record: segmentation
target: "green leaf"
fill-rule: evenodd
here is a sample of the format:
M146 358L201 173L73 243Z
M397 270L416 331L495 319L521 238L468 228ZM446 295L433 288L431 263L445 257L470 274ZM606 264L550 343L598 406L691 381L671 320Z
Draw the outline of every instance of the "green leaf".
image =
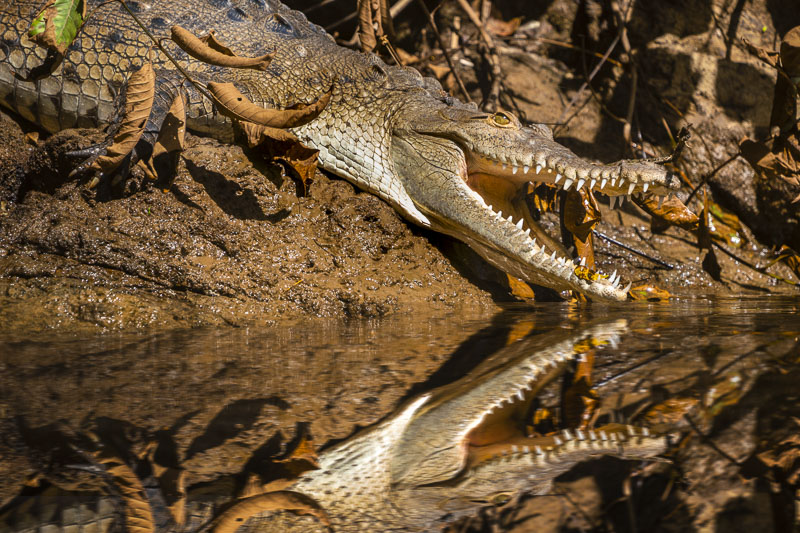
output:
M86 13L86 5L85 0L48 0L45 6L33 20L29 29L28 35L37 43L48 48L54 49L62 55L75 39L84 21Z

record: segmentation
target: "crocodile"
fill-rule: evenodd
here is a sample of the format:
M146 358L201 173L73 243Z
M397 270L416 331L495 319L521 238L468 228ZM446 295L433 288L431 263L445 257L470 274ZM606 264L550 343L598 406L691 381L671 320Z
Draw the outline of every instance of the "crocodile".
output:
M386 419L322 451L317 469L308 470L282 488L310 499L336 532L385 531L432 531L488 505L502 503L522 491L540 495L550 491L553 479L582 461L606 455L632 459L651 458L664 452L668 445L668 434L615 423L593 429L574 429L540 435L528 433L531 403L541 390L590 349L614 348L627 327L624 319L586 326L576 332L563 330L521 339L496 352L459 380L408 399ZM63 495L59 504L52 487L39 496L41 501L29 500L0 514L0 530L32 533L54 527L79 532L114 529L125 513L107 496L73 492ZM208 484L189 491L183 525L164 525L159 529L190 532L201 531L225 514L225 498L231 498L231 489L223 499L213 496ZM272 511L243 518L239 531L326 531L328 526L317 517Z
M269 54L273 57L265 70L224 68L193 60L169 42L170 52L197 82L230 82L256 105L283 110L299 104L311 104L330 92L330 102L314 121L289 129L304 144L318 151L321 166L386 201L410 222L461 239L495 267L522 280L561 291L571 289L596 300L625 301L628 291L617 273L603 274L582 267L529 216L524 197L530 182L548 184L559 189L601 192L613 198L648 193L664 197L680 187L680 180L661 165L647 160L623 160L609 164L597 164L583 159L555 141L546 124L524 124L509 111L485 112L448 95L434 78L424 77L414 68L386 64L378 56L341 47L324 30L276 0L136 0L125 3L157 39L168 39L173 25L202 36L214 30L217 39L242 56L259 57ZM142 139L156 136L174 99L183 97L187 112L186 125L192 131L231 141L233 125L200 90L183 78L117 2L87 1L91 16L53 74L36 81L25 81L47 66L48 51L34 44L25 33L41 5L40 0L1 0L0 15L0 104L50 132L73 127L98 127L119 121L120 111L119 95L129 74L149 59L157 73L156 101Z

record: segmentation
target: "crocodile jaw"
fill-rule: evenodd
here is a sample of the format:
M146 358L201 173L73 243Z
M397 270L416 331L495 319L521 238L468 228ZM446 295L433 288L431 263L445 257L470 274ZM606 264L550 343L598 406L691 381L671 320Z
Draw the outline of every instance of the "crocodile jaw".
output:
M607 166L587 162L553 140L548 129L543 125L522 126L512 115L502 114L509 124L497 128L491 120L498 115L477 114L473 108L461 105L404 116L393 131L392 156L395 171L418 211L424 215L434 229L451 235L467 243L489 262L509 274L527 281L559 290L573 290L598 300L625 301L629 286L623 288L616 272L610 276L589 270L566 257L561 246L542 233L530 217L520 192L532 181L550 184L562 188L591 188L613 196L636 193L665 194L678 188L679 180L660 166L645 161L621 161Z

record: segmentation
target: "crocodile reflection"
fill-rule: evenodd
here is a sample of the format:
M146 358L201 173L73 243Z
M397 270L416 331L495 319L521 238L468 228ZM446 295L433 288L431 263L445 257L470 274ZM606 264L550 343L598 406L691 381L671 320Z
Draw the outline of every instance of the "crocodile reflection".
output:
M280 489L301 495L319 512L316 517L285 512L266 512L241 519L241 531L326 531L328 522L334 531L405 531L432 530L522 490L542 495L550 490L553 479L579 462L602 454L628 458L647 458L665 451L667 439L630 426L611 425L589 430L564 431L554 435L528 436L511 414L525 411L524 406L588 347L614 344L625 329L625 321L589 326L580 332L555 332L518 341L494 354L463 378L451 384L410 399L385 420L325 450L319 457L319 468L306 472ZM189 491L183 523L163 527L172 531L200 531L219 526L226 504L206 486L200 491ZM119 505L80 505L81 513L74 510L65 522L66 511L49 523L63 529L71 525L75 531L95 530L101 522L107 530L120 521ZM41 530L45 517L26 525L20 512L10 511L0 525L13 530ZM29 510L44 507L29 503Z

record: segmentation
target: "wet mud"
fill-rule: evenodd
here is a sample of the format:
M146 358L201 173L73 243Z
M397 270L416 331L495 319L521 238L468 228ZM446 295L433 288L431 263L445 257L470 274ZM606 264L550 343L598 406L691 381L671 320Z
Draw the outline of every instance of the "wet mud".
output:
M3 116L0 138L0 317L11 329L39 330L55 327L73 329L260 324L301 317L376 317L423 307L450 309L460 306L492 308L517 298L503 275L455 240L412 227L381 201L326 173L318 173L304 196L302 186L260 155L206 138L190 137L174 184L166 190L136 174L125 183L112 185L110 179L89 190L85 182L67 178L75 164L64 153L103 140L102 132L67 131L48 138L17 118ZM649 216L630 202L613 212L602 204L602 221L596 230L647 257L596 237L598 267L635 284L651 283L675 295L797 293L797 288L775 278L796 282L796 274L780 262L761 273L779 244L795 245L797 204L772 191L741 158L719 170L709 182L714 199L744 222L713 255L697 246L698 235L673 227L654 227ZM769 117L768 90L776 77L769 67L735 47L725 48L725 39L709 25L680 29L679 16L636 12L628 25L641 47L642 84L637 107L645 142L663 146L670 142L663 127L692 123L695 137L686 153L684 170L695 184L724 158L740 137L762 134ZM609 22L593 10L555 2L540 17L532 38L521 43L511 39L502 48L503 90L500 104L531 120L558 125L568 103L580 88L579 53L543 43L542 39L560 42L583 28L595 28L595 47L603 45ZM580 112L557 132L557 139L583 156L607 161L626 156L621 128L585 89ZM624 70L602 71L598 89L615 111L629 97ZM757 31L750 22L770 15L761 4L745 8L737 35L765 47L778 30ZM545 213L542 222L556 238L560 233L556 214ZM480 100L484 86L464 73L475 99ZM651 16L673 22L649 29L641 20ZM533 288L539 300L554 298L551 292ZM467 59L479 62L478 49L466 48ZM697 194L689 207L702 210ZM512 7L499 2L503 13ZM678 196L687 199L687 186Z

